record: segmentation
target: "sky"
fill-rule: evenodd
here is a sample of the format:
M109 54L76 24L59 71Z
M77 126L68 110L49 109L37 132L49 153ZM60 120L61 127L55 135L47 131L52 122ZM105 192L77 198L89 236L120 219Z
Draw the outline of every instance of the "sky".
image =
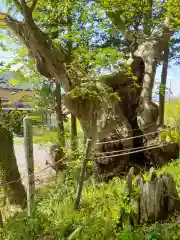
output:
M177 65L170 64L170 67L168 68L167 83L167 88L170 89L171 87L171 93L172 91L171 97L176 97L180 96L180 66L175 66ZM160 67L157 69L156 76L156 81L160 82L161 78L161 71L162 67Z
M171 66L168 69L167 84L167 88L171 89L171 93L172 91L171 97L176 97L180 96L180 65L178 66L177 66L172 63L171 62ZM13 53L9 52L3 52L1 49L0 52L0 61L5 61L9 59L13 56ZM156 81L158 81L159 82L161 78L161 68L160 66L157 70L156 75ZM5 10L4 5L3 7L3 2L4 1L0 0L0 11L4 12ZM156 89L156 86L155 87Z

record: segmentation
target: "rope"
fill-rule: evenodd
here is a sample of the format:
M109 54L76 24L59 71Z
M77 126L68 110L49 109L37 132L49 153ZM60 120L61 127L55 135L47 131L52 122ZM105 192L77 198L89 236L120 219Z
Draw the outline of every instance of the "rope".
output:
M99 152L94 154L100 154L101 155L114 153L127 152L128 151L129 152L133 150L143 149L144 148L149 147L158 146L158 144L154 144L147 146L143 146L132 148L119 150L108 152Z
M122 150L112 151L113 152L97 153L100 154L106 154L111 153L126 152L124 153L118 154L106 156L98 157L94 159L101 159L106 157L107 158L120 156L129 155L135 153L142 152L144 151L153 149L158 148L169 144L163 144L161 145L151 145L151 147L146 147L146 148L142 146L142 147L133 148L125 150L126 149ZM129 138L122 139L110 141L98 143L96 144L99 145L106 143L111 143L116 142L123 141L140 137L145 136L151 135L156 133L166 131L168 129L178 128L176 127L178 126L173 126L175 127L172 127L161 130L155 132L151 132L146 134L133 137ZM34 173L29 175L29 176L22 177L13 181L7 182L9 183L1 184L0 183L0 187L4 187L11 184L15 183L19 181L21 181L29 177L34 175L35 176L40 173L43 172L48 169L52 167L50 166L48 166ZM68 156L67 154L65 157L57 161L54 165L54 166L66 159ZM140 150L132 151L130 150L135 150L133 149L138 149ZM142 148L144 149L141 149Z
M4 187L11 184L15 183L19 181L21 181L29 177L34 175L35 176L40 173L43 172L49 168L51 168L51 166L48 166L36 172L24 177L16 179L17 180L11 181L9 182L4 184L0 184L0 187ZM54 165L54 166L59 163L66 159L68 156L67 154L65 157L57 161Z
M99 159L108 158L120 156L128 155L136 153L141 152L148 150L154 149L168 145L170 144L161 144L163 145L158 145L154 147L148 147L141 150L133 151L120 154L106 156L98 157L94 159Z
M42 186L43 186L48 183L49 183L50 180L55 180L56 176L52 176L48 178L38 179L34 180L33 184L37 183L35 184ZM1 197L0 195L0 201L2 201L6 199L7 197L8 196L3 196ZM47 175L47 177L50 175L47 174L43 176L46 177Z
M163 132L169 129L177 128L177 126L173 126L175 127L164 128L166 129L155 131L156 132L151 132L149 133L136 136L127 138L124 138L116 140L101 142L97 142L96 145L100 145L108 143L113 143L118 142L122 141L120 142L126 141L131 139L140 138L146 136L152 135L160 132Z

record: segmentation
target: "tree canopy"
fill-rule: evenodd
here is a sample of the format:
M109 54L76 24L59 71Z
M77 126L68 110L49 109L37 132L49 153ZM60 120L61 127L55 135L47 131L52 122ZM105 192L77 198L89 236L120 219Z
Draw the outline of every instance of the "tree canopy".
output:
M70 85L78 85L79 79L91 78L101 72L105 68L112 71L112 66L117 66L117 60L122 60L124 53L129 52L130 45L134 42L143 42L148 39L156 38L161 36L162 30L161 26L164 20L168 18L171 26L177 30L179 25L178 14L178 1L167 1L163 2L158 0L154 1L150 0L144 1L130 0L126 1L122 0L110 1L60 1L27 1L9 0L5 2L9 11L5 14L1 14L1 23L5 28L9 27L18 37L18 42L20 38L28 49L30 56L36 60L37 67L40 73L49 78L57 78L57 72L62 70L60 75L64 75L58 81L63 83L64 87L69 89ZM71 57L69 56L68 44L72 44ZM35 35L31 40L30 31L33 29ZM57 71L54 69L55 65L59 66ZM43 55L40 54L44 47ZM41 44L41 50L37 47ZM69 62L68 58L71 58L71 63ZM111 5L111 10L108 9Z

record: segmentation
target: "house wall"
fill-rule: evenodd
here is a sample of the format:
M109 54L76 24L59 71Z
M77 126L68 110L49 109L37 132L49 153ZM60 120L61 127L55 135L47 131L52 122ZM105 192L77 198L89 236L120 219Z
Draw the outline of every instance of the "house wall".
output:
M23 100L23 98L28 97L34 97L34 95L33 91L21 90L17 90L4 88L0 88L0 98L2 102L2 106L4 104L8 104L8 102L17 102L21 100Z
M47 117L47 125L49 128L53 128L57 127L57 124L56 113L51 113L53 114L49 114ZM71 116L69 112L66 116L70 119Z

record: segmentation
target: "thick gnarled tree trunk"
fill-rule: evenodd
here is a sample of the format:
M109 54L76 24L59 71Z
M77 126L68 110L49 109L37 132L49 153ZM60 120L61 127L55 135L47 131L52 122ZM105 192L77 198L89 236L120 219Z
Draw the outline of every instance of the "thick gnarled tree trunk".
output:
M116 150L122 150L127 151L133 147L138 147L144 145L149 146L151 142L156 141L157 134L137 139L132 139L133 136L149 133L158 129L157 118L158 120L158 107L152 101L152 92L157 65L166 44L169 40L171 36L171 32L168 27L168 20L162 24L162 36L148 40L142 37L138 43L138 48L126 63L131 67L133 75L137 76L137 81L139 88L132 91L134 79L124 72L120 72L112 76L106 76L96 84L96 88L100 90L105 84L110 87L119 94L121 100L111 104L104 103L104 106L100 108L97 106L97 102L92 102L92 99L74 98L68 92L77 86L87 88L90 83L88 82L81 83L81 78L74 83L70 76L66 71L66 64L67 56L62 46L56 46L34 23L30 9L23 7L24 22L19 22L6 15L5 20L7 24L24 43L27 47L32 57L36 59L37 65L37 69L42 75L56 80L56 82L60 83L67 93L64 99L64 104L80 121L86 137L92 138L94 145L98 139L100 143L106 141L123 139L118 144L114 142L97 145L97 153L101 152L101 159L95 156L95 160L97 171L109 178L115 175L119 175L130 163L145 164L147 152L155 162L165 152L164 147L156 150L146 152L139 155L126 155L107 157L105 152L110 152ZM169 148L168 152L173 152L174 149ZM166 161L170 158L166 153ZM101 83L102 80L106 82Z
M12 134L9 129L1 124L0 125L0 173L1 183L6 185L5 186L5 192L10 203L20 205L21 207L25 207L26 205L26 192L24 187L20 178L20 175L16 161L15 152L14 154L13 138Z

